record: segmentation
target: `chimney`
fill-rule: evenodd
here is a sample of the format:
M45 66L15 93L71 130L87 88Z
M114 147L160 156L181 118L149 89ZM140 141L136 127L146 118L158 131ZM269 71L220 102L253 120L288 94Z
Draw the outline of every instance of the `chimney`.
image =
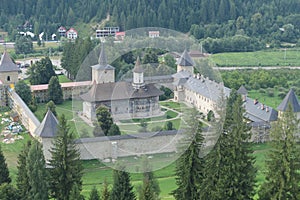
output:
M258 100L256 99L254 99L254 104L255 106L258 102Z

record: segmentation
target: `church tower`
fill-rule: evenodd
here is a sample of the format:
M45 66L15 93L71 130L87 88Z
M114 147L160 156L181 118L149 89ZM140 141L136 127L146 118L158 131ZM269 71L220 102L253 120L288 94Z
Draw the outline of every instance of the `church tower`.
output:
M143 76L144 71L140 63L140 61L139 56L136 61L135 66L133 70L133 82L132 84L135 89L138 89L144 86L145 85L144 80L144 74Z
M290 90L283 100L277 108L279 116L278 116L279 118L282 117L283 112L284 112L288 109L288 105L291 104L293 112L294 112L297 117L297 119L300 119L300 105L297 97L293 89L290 89Z
M107 63L107 59L104 48L104 44L102 43L101 49L97 65L91 66L92 68L92 81L95 82L97 83L95 84L106 83L115 82L115 68L110 65Z
M185 49L183 53L179 59L177 63L177 72L184 71L186 71L192 74L194 73L193 68L194 64L195 66L194 62L188 53L186 49Z

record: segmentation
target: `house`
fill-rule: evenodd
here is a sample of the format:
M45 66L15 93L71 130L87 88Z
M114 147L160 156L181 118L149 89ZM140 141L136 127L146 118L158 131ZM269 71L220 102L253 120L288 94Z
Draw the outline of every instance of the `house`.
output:
M115 40L120 41L124 40L125 36L125 32L116 32L115 36Z
M99 64L92 66L92 80L93 84L90 90L86 93L80 96L83 101L83 115L90 120L94 120L96 117L96 110L100 105L105 106L109 109L114 119L127 119L156 116L162 114L160 111L159 100L159 96L164 93L156 88L154 84L145 84L144 79L143 70L138 57L133 72L133 79L131 83L123 81L121 82L115 82L114 73L115 75L115 68L108 64L104 49L103 45L99 57Z
M111 36L115 37L117 32L119 32L119 27L104 27L104 29L96 30L96 38L101 38Z
M148 34L150 38L155 38L160 36L160 32L158 31L149 31Z
M66 37L71 40L75 40L78 36L78 32L73 28L70 28L66 33Z
M59 36L62 37L66 37L66 35L67 29L65 27L61 26L58 28L58 30Z

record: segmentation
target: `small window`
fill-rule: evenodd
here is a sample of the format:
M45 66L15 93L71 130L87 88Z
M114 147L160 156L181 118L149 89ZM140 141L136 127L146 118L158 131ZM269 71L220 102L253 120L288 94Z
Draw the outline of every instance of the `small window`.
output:
M10 76L7 76L7 81L10 81Z

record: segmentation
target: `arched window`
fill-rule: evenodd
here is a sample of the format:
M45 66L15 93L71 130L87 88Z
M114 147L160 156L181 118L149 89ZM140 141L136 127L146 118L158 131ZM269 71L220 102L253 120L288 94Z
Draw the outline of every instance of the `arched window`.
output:
M10 81L10 76L7 76L7 81Z

